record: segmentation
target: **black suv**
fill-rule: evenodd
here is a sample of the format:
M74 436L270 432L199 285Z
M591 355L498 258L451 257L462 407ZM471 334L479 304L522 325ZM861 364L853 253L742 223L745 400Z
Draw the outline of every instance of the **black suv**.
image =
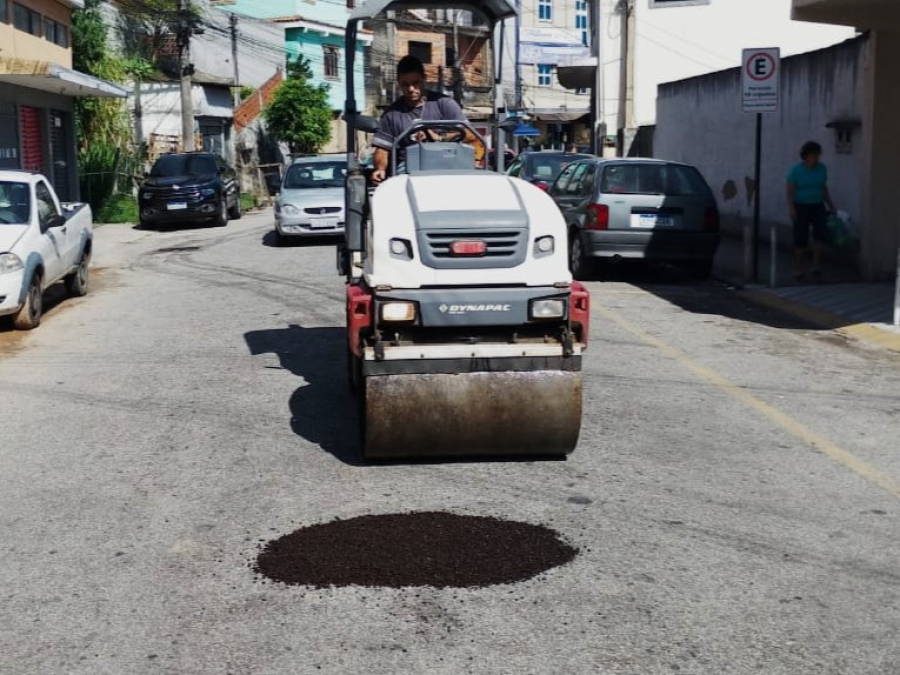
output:
M234 170L215 154L203 152L166 154L157 160L141 185L139 193L140 225L144 227L179 221L210 222L217 226L225 226L230 219L241 218L240 189Z

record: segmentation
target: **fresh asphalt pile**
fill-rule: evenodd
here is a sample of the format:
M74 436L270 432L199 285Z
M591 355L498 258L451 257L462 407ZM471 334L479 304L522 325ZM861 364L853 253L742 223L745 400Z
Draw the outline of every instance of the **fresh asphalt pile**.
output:
M415 512L407 513L362 516L304 527L267 543L260 552L254 570L261 575L286 584L319 587L341 586L398 587L418 586L471 588L522 581L573 560L578 551L561 540L553 530L543 526L489 517L462 515L445 512Z

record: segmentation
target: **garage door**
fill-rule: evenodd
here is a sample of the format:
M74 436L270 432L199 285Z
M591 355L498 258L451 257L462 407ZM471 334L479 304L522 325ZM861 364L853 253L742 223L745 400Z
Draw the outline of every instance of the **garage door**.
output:
M22 139L22 169L29 171L44 172L43 161L43 138L40 109L22 105L20 112Z

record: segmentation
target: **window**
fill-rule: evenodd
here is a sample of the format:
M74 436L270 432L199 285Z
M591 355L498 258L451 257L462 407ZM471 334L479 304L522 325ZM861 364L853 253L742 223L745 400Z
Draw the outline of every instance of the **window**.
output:
M633 163L626 165L612 165L604 171L600 187L602 193L696 196L708 196L711 191L696 169L678 165Z
M538 11L539 19L543 21L552 21L553 16L553 5L552 0L538 0Z
M47 40L67 49L69 39L67 27L49 18L44 18L44 35Z
M285 175L283 188L288 189L306 189L336 187L344 187L347 165L346 161L337 160L335 161L322 161L307 163L298 163L292 164Z
M550 87L552 83L552 65L542 64L538 66L538 87Z
M424 64L432 64L432 44L429 42L409 41L408 46L408 54L417 58Z
M354 9L356 6L356 1L354 0L346 0L346 7L349 9Z
M575 7L576 12L575 17L575 27L580 31L582 46L589 46L590 42L588 26L589 18L588 10L586 1L576 0Z
M324 77L327 79L339 79L339 65L340 51L338 47L334 46L323 46L324 58Z
M6 0L0 0L0 22L4 23L8 23L8 13L7 4Z
M554 194L564 194L576 168L576 165L571 165L562 171L552 189Z
M13 3L13 21L14 27L22 31L30 33L37 36L41 36L43 32L42 19L40 14L32 10L17 3Z
M36 185L35 194L37 203L39 220L42 231L48 227L50 218L55 215L59 215L57 208L50 191L44 182L40 182Z
M444 65L448 67L454 67L456 60L456 51L451 47L445 47L445 58Z
M30 220L31 209L29 185L25 183L0 181L0 229L4 225L27 224Z

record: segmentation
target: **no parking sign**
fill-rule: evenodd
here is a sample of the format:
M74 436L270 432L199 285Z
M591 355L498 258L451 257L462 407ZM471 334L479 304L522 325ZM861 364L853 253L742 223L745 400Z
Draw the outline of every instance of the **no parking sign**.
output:
M766 49L747 49L743 50L742 67L742 103L743 111L749 113L758 113L777 112L779 107L780 91L780 70L781 66L780 49L776 48Z

